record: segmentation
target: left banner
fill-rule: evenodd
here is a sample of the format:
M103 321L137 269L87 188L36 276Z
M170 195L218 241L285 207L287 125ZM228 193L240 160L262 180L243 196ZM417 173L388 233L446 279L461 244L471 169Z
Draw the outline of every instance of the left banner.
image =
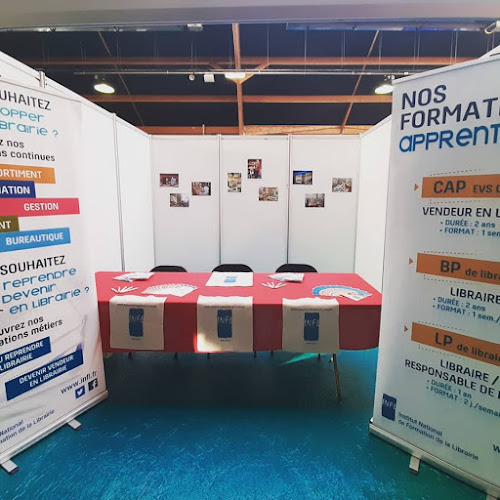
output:
M79 200L79 174L81 167L81 103L35 88L17 85L0 79L0 463L4 462L107 396L105 384L94 277L86 261L88 252Z

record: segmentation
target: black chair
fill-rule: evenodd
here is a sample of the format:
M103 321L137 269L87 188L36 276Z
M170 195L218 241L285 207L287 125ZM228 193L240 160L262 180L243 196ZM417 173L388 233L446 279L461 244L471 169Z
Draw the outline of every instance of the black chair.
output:
M244 264L222 264L215 267L212 272L253 272L253 270L248 266Z
M301 273L307 273L311 272L314 273L318 271L312 266L307 264L299 264L287 263L282 265L275 271L278 273L284 272Z
M157 266L152 269L151 268L151 272L187 272L187 271L184 267L180 266L162 265L158 266Z

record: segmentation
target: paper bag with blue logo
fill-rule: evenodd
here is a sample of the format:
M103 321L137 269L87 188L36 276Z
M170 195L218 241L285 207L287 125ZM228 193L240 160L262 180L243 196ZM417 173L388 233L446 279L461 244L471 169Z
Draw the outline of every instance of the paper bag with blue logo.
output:
M283 299L283 318L282 349L291 352L337 353L339 349L339 309L337 299L304 298L295 300Z
M141 296L115 296L110 301L110 347L118 349L143 350L164 350L164 343L163 326L165 297Z
M213 297L199 296L197 306L197 350L201 352L222 352L226 351L243 352L253 352L253 297Z

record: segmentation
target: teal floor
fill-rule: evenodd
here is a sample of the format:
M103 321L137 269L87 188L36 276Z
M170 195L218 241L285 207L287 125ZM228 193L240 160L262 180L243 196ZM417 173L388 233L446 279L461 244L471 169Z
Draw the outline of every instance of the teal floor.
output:
M214 354L209 361L204 355L182 354L177 361L167 354L136 354L132 360L125 355L115 355L105 362L110 396L106 401L79 417L84 429L77 433L66 426L14 459L20 469L14 477L0 472L0 496L1 500L106 499L188 499L196 500L229 499L273 499L294 500L317 499L484 499L485 495L423 463L418 477L408 473L409 457L400 450L368 434L368 422L372 412L377 350L361 352L342 352L339 357L343 395L341 404L336 401L332 368L326 355L319 361L310 355L294 356L288 353L260 353L256 360L251 354Z

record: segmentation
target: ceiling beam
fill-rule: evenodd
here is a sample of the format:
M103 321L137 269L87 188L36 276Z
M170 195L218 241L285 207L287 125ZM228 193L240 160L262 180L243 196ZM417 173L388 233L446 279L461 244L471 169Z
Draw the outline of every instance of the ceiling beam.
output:
M248 135L286 135L290 134L297 135L308 135L312 134L317 135L339 135L342 128L338 125L325 125L307 126L295 125L291 126L275 125L247 125L244 132ZM217 134L232 135L239 135L239 127L223 126L205 126L191 127L187 126L183 127L172 126L141 126L139 128L147 133L154 135L213 135ZM366 131L372 127L371 125L361 125L357 126L346 126L343 133L345 135L357 135Z
M241 66L249 66L254 67L264 64L271 66L360 66L445 66L457 63L465 62L474 58L459 57L455 59L448 56L430 57L310 57L252 57L242 56L241 61ZM112 67L137 66L181 66L192 67L192 62L190 58L170 57L122 57L118 58L112 57L87 57L82 59L76 58L52 58L47 60L33 59L23 60L25 64L36 67L77 66L108 66ZM197 67L231 67L231 63L225 58L200 58L196 60Z
M302 126L298 125L288 126L278 125L252 125L250 126L246 125L245 129L246 135L286 135L290 134L295 135L338 135L342 134L349 135L358 135L365 132L373 126L370 125L347 126L342 133L341 126L333 125Z
M239 134L243 136L244 130L244 125L243 102L243 94L242 81L236 82L237 104L238 122ZM240 37L239 24L233 24L232 26L233 40L235 67L237 70L241 69L241 58Z
M341 134L346 125L353 107L354 103L350 102L341 125ZM374 35L372 42L367 53L367 57L371 56L373 50L377 39L379 35L379 31L377 30ZM352 94L354 96L358 89L363 75L359 75L355 84ZM362 69L364 70L367 66L365 64Z
M156 135L214 135L218 134L233 135L238 135L239 131L238 127L224 126L216 127L218 126L205 126L204 125L195 127L185 126L142 126L138 128L149 134Z
M243 103L303 104L343 104L348 103L379 104L383 103L388 104L392 102L392 96L388 95L246 95L242 97ZM238 103L237 96L227 95L96 95L84 95L83 97L95 103L113 103L122 102L145 103Z
M106 52L110 58L112 57L111 52L108 45L101 32L98 32L98 35L104 47ZM132 104L133 109L139 121L139 125L144 125L144 122L134 102L130 101ZM121 82L125 90L129 96L131 95L130 91L122 75L118 75ZM115 69L119 69L118 68L115 64L114 67Z

